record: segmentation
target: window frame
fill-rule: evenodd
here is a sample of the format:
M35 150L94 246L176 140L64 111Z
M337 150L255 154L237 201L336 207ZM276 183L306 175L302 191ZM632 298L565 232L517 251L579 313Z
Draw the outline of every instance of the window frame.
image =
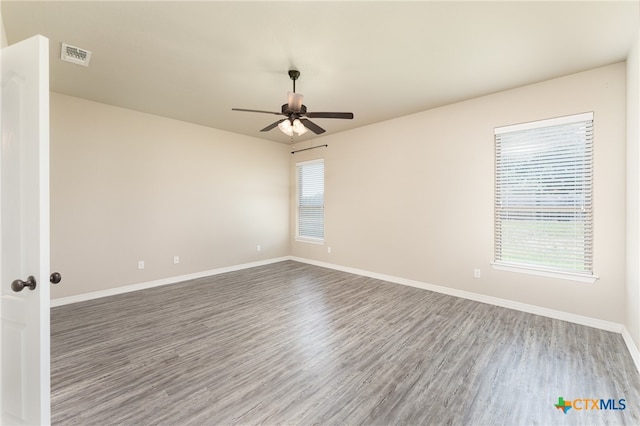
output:
M295 241L316 244L324 244L325 238L325 204L324 200L325 188L325 163L324 158L319 158L311 160L298 162L295 165L295 172L296 198L295 200L296 204ZM301 210L300 199L301 190L299 173L300 168L312 164L323 164L322 177L322 187L323 193L321 210L322 212L322 237L316 237L308 235L300 235L300 214Z
M495 269L528 274L592 283L598 279L593 270L593 192L594 188L593 171L593 164L594 156L593 149L594 141L593 130L594 112L587 112L548 119L494 128L495 167L494 186L494 259L492 265ZM588 265L590 270L569 270L561 268L542 262L529 264L521 261L510 261L502 259L502 249L505 245L502 231L505 221L501 218L507 210L500 204L502 191L511 181L503 182L503 176L499 174L504 172L504 158L501 157L504 147L499 144L499 136L517 132L549 129L556 126L565 125L574 125L578 123L590 122L587 126L592 128L585 138L585 152L589 155L588 159L589 163L588 171L579 178L587 177L588 184L589 204L588 213L584 223L587 234L583 239L589 242L588 249L585 247L585 258L589 258ZM535 218L536 223L549 222L548 215L546 219ZM563 219L559 214L551 217L560 223ZM537 134L532 145L540 141L543 136ZM546 208L560 210L560 204ZM540 211L534 211L530 217L540 215ZM547 161L546 166L553 167L551 163ZM534 243L532 248L540 248Z

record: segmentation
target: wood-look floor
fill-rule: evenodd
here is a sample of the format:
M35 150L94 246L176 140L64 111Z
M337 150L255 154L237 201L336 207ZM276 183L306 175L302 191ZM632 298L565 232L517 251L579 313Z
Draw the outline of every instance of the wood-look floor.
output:
M157 288L54 308L51 316L52 344L52 423L58 425L178 425L229 424L414 425L437 424L483 425L550 424L640 424L640 378L619 334L309 265L288 261ZM553 406L559 399L626 399L626 410L570 410L566 415Z

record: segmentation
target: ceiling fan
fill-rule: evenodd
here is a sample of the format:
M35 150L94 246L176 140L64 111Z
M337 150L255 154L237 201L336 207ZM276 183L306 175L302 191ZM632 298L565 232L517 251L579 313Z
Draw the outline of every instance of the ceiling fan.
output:
M288 74L293 82L293 92L288 92L288 103L281 105L281 112L275 112L259 110L236 108L232 108L233 111L255 112L286 116L259 131L264 132L269 131L276 127L289 136L293 136L294 131L299 136L310 130L316 134L322 134L326 130L308 119L310 118L324 118L353 119L354 115L350 112L308 112L306 106L302 103L303 99L303 95L295 92L295 83L301 73L297 70L289 70Z

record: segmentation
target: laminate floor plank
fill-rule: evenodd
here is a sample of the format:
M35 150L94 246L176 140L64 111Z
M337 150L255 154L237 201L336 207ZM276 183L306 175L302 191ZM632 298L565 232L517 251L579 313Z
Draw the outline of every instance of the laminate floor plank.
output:
M640 424L640 377L620 335L575 324L292 261L287 261L182 283L53 308L51 316L52 421L54 425L103 425L306 424L393 425L438 424L465 425ZM553 406L559 399L626 399L626 410L570 410L566 415Z

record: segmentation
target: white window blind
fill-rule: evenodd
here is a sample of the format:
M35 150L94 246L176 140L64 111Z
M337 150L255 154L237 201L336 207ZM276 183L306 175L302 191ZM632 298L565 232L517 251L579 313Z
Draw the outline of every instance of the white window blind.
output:
M495 129L496 166L495 195L495 261L498 265L521 266L559 272L593 275L592 183L593 177L593 112L505 127Z
M297 237L318 240L324 240L324 160L314 160L297 164Z

